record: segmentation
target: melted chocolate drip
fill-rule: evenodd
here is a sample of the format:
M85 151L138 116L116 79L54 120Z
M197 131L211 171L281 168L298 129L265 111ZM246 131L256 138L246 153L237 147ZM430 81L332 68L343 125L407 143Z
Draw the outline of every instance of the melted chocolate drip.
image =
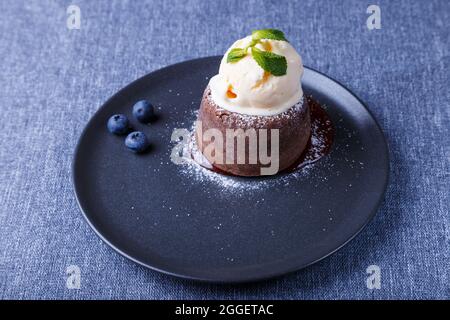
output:
M297 161L289 168L285 171L295 171L304 167L317 161L329 153L334 139L335 130L330 118L322 106L309 95L307 99L310 108L311 124L311 135L307 145L304 151Z

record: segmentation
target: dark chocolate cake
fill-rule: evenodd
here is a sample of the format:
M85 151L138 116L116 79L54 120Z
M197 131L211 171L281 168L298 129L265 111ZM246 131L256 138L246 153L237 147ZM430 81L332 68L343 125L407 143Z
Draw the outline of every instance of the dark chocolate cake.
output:
M196 128L196 137L198 146L210 163L216 168L226 173L241 176L257 176L261 175L261 169L269 165L258 156L256 163L250 163L249 154L251 147L249 139L244 136L246 130L251 129L255 129L259 142L261 134L267 134L268 155L272 153L271 129L278 129L279 135L279 160L277 173L291 166L301 155L308 143L310 136L311 127L310 118L310 113L307 99L301 99L301 101L287 110L279 114L268 116L259 116L247 115L228 111L222 108L215 103L212 98L209 86L205 90L202 100L198 117L200 127ZM238 158L237 143L230 144L226 143L215 143L216 152L221 152L224 156L227 152L227 148L234 148L232 161L216 161L216 154L212 154L203 152L208 145L216 141L212 139L205 139L203 134L209 129L218 129L225 138L227 134L225 130L230 129L234 130L241 129L244 131L235 131L237 139L244 138L245 144L245 163L239 163ZM267 132L258 130L267 128Z

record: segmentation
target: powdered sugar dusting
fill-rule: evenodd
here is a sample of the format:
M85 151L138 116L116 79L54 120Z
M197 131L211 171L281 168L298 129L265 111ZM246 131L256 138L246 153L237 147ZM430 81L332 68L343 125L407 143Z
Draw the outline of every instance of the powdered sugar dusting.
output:
M318 103L307 98L311 109L311 137L307 148L299 160L291 169L274 176L251 177L243 177L227 175L216 172L211 165L198 148L194 137L195 129L195 122L190 129L191 138L188 144L185 144L182 152L184 161L180 167L180 172L184 175L196 181L201 184L208 184L216 186L222 192L232 192L239 195L239 191L255 191L288 185L292 182L305 177L310 174L315 163L329 152L334 131L332 124L325 112ZM247 124L255 121L254 116L248 116L242 115L243 121L249 121ZM197 110L192 115L194 119L199 115ZM295 107L303 107L302 103ZM280 116L286 116L281 113Z
M251 191L264 190L279 185L288 185L291 179L297 179L308 174L310 166L306 165L300 170L269 177L241 177L222 174L212 170L212 166L197 148L196 140L192 137L183 154L192 155L187 157L181 166L181 173L195 180L201 184L210 183L215 185L219 188L221 192Z

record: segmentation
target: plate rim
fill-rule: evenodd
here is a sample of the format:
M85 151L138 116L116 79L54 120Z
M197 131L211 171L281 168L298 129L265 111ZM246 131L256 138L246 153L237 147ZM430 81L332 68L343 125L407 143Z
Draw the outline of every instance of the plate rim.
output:
M387 168L383 185L383 190L378 196L376 204L360 228L341 244L327 254L308 263L293 267L283 271L272 272L267 274L250 277L231 279L215 279L204 277L193 276L165 270L141 261L125 252L109 241L98 229L90 218L82 203L79 190L80 186L77 186L76 170L78 156L81 143L91 123L101 111L107 105L121 94L147 77L164 71L182 64L195 62L200 60L215 59L222 59L220 55L202 57L178 62L147 73L129 83L117 91L104 102L90 117L79 136L72 156L71 167L71 177L73 190L77 204L81 212L84 219L97 236L116 252L128 259L148 269L156 271L179 279L190 280L206 283L228 284L249 283L271 279L279 277L299 271L327 258L341 249L361 233L364 228L371 222L377 213L386 193L390 178L390 155L389 148L386 137L381 127L373 114L364 102L346 86L339 81L318 70L305 65L304 68L316 73L334 82L341 87L357 100L369 116L379 132L382 138L383 152L386 158L386 163L384 164Z

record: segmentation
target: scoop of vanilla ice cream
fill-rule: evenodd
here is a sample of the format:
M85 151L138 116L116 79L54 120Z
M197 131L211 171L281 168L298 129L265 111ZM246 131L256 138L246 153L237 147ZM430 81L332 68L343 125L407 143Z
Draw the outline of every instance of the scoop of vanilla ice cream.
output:
M303 74L303 66L301 58L292 45L285 41L263 39L256 47L261 50L268 51L284 56L287 61L287 73L282 76L275 76L263 70L252 57L250 47L246 56L237 62L231 63L227 63L227 56L230 50L234 48L244 48L249 45L252 40L251 35L235 42L226 52L221 62L218 74L211 78L209 85L211 90L212 98L217 105L229 111L244 114L266 116L281 113L293 106L301 100L303 93L301 86L301 78Z

